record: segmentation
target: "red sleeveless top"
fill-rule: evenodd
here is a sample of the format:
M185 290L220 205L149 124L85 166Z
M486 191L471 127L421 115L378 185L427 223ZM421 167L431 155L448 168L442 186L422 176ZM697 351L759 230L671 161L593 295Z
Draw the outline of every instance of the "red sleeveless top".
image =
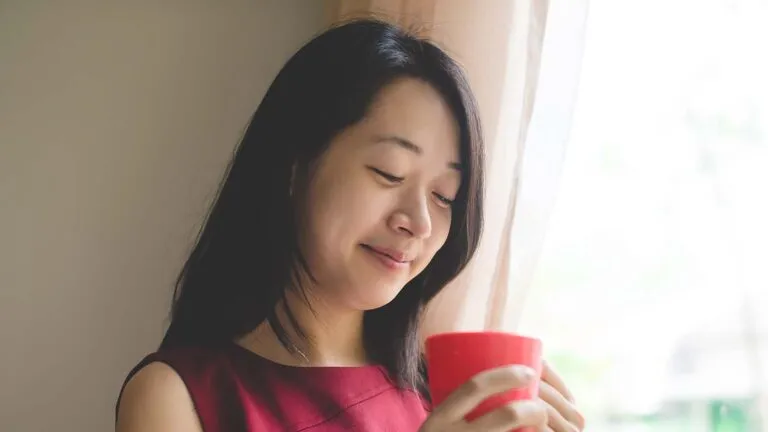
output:
M162 362L174 369L186 385L204 431L209 432L334 432L349 431L372 432L416 432L428 414L427 405L417 392L398 388L391 379L385 368L378 366L346 367L293 367L274 363L234 343L219 347L190 347L165 349L145 357L127 376L125 383L143 367L153 362Z

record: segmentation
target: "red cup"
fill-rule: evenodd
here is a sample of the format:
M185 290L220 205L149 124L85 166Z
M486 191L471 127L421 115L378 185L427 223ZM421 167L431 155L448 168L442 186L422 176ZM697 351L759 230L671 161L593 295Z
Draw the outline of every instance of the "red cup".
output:
M542 369L542 345L540 340L510 333L490 332L453 332L434 335L426 339L426 356L429 385L433 404L437 406L451 393L475 375L486 370L509 365L522 365L530 367L537 372L539 379L534 380L527 388L514 389L491 397L485 400L465 417L467 421L471 421L512 401L533 399L538 397L539 385Z

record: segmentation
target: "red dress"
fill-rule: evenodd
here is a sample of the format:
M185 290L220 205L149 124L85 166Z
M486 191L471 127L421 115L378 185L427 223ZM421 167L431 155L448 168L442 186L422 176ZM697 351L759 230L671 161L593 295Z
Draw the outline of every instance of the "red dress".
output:
M379 366L345 367L291 367L272 362L234 343L217 348L178 348L162 350L146 357L127 375L126 382L143 367L154 361L163 362L175 370L186 385L203 428L204 432L279 432L332 432L349 431L372 432L416 432L427 415L427 405L415 391L399 389L391 380L385 369Z

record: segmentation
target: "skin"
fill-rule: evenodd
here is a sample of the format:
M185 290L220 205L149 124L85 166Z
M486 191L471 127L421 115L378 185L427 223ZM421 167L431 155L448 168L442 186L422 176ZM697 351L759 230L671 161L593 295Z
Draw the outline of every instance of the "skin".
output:
M384 88L374 101L365 119L340 133L310 170L307 183L294 188L301 196L300 246L317 282L304 281L311 307L290 291L286 300L311 342L306 347L307 358L297 358L284 349L266 322L237 342L242 346L277 363L295 366L356 366L368 363L363 347L362 322L364 311L380 307L391 301L408 282L422 271L446 241L451 223L451 203L460 185L458 126L443 98L429 84L409 78L397 81ZM526 385L530 371L524 367L502 368L482 373L459 389L434 411L420 431L505 431L525 425L543 431L569 432L583 430L583 420L574 407L570 394L557 374L546 365L544 371L540 400L514 403L467 424L462 418L482 400L495 393ZM201 431L190 397L180 378L169 366L152 363L134 376L126 386L119 410L117 430L121 432L176 431Z

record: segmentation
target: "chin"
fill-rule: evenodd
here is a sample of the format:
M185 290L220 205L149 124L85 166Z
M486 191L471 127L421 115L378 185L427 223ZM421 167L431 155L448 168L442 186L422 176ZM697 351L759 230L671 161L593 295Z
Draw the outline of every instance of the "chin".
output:
M366 311L380 308L390 303L399 294L403 287L402 285L382 284L372 284L372 289L359 293L357 305L360 310Z

